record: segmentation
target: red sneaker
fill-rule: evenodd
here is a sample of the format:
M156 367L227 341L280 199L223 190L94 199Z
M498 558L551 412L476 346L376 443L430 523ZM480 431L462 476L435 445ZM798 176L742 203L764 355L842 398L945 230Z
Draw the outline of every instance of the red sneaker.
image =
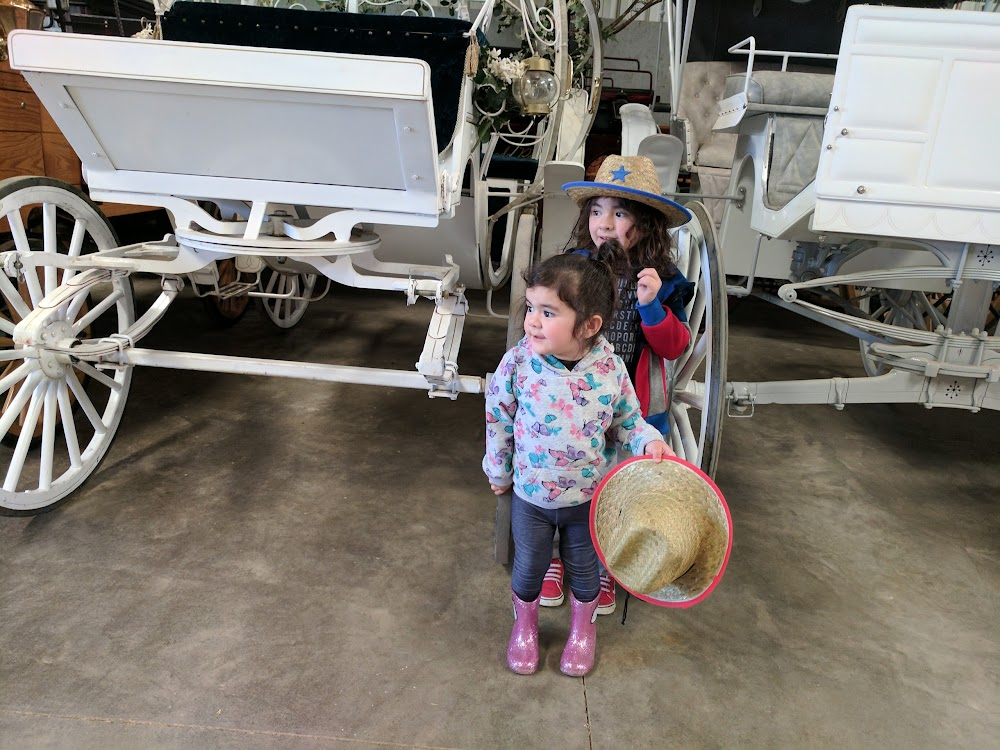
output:
M600 592L598 598L598 606L596 611L598 615L605 615L614 613L616 608L616 594L614 581L608 574L601 574L600 579Z
M556 607L561 605L564 600L564 591L563 584L564 570L563 565L560 559L557 558L552 560L543 580L543 584L540 597L540 605L544 607Z

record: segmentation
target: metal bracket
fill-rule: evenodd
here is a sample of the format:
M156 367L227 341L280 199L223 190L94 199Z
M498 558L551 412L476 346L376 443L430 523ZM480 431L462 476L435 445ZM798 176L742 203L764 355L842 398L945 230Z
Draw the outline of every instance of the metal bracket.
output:
M753 417L755 409L755 396L747 389L742 396L737 396L734 388L731 383L729 387L731 390L727 393L726 404L726 411L727 417L734 418L749 418Z
M425 378L430 386L428 393L429 397L447 397L455 400L458 394L459 376L457 363L467 308L463 287L459 287L456 294L443 297L435 302L435 309L429 325L424 348L415 367Z

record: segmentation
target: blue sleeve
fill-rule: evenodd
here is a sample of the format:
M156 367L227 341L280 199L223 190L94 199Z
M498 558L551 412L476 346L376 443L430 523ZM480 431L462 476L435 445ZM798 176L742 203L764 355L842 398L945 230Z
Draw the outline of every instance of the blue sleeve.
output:
M670 278L664 281L658 294L656 305L666 305L680 321L687 323L685 307L694 295L694 284L686 279L680 271L676 270ZM665 314L660 317L665 317Z

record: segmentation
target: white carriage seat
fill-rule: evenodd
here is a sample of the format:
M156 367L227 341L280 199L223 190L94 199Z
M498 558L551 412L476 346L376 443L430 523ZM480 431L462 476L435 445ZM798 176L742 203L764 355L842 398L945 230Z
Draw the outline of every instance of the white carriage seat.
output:
M782 208L815 180L823 136L824 118L828 110L834 79L834 74L782 71L756 71L751 76L747 92L747 114L772 113L771 131L773 135L767 173L767 188L764 197L766 207L775 210ZM747 78L743 75L730 75L726 81L725 98L731 97L742 91Z
M457 125L471 22L459 19L415 16L311 11L299 9L184 1L176 2L162 18L163 39L175 41L231 45L258 48L282 49L418 59L428 63L431 71L431 89L438 149L442 153L451 144Z
M622 126L622 156L646 156L652 160L663 192L674 192L677 188L677 181L684 149L684 143L675 136L661 133L649 106L637 103L625 103L619 109Z
M643 104L630 102L622 105L619 109L619 115L621 120L622 138L622 155L630 156L638 154L639 144L647 137L660 132L649 106Z
M677 184L684 148L683 142L674 135L660 133L647 136L641 141L638 147L638 155L650 158L656 171L662 190L666 193L672 193L677 191Z

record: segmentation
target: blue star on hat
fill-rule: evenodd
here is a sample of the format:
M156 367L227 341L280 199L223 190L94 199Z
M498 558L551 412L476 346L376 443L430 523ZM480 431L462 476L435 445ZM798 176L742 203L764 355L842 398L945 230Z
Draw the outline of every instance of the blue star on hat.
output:
M623 164L616 169L612 171L612 182L618 182L625 183L625 177L632 173L628 169L627 171Z

